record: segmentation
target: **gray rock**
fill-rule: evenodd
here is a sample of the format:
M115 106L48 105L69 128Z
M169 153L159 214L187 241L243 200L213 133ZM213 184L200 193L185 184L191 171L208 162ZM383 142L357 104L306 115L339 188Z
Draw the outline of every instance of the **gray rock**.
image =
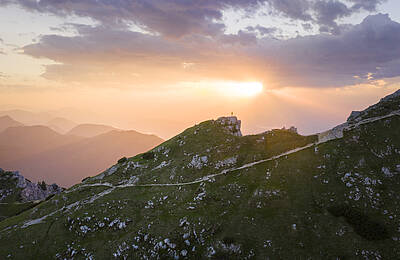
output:
M293 133L296 133L297 135L298 131L297 128L293 126L292 126L287 130Z
M25 187L21 192L21 196L24 202L25 201L43 200L52 195L61 193L64 190L56 184L46 185L44 190L39 184L33 183L28 180Z
M232 116L228 117L221 117L216 120L217 123L222 125L223 126L230 132L234 135L237 136L242 136L241 129L241 120L238 120L236 116Z
M343 136L343 132L347 127L348 129L349 124L347 122L333 128L329 130L318 134L318 142L321 143L325 142L339 138L342 138Z
M12 185L15 185L15 187L10 189L10 192L19 192L23 203L24 202L39 200L43 200L52 195L57 194L63 191L64 189L60 187L56 184L46 185L40 185L36 183L32 183L31 181L24 178L18 171L8 172L1 170L0 173L4 174L7 177L1 181L11 180Z
M360 111L352 111L350 115L347 119L347 122L353 121L357 121L355 120L363 113Z
M395 92L381 99L381 103L383 101L388 101L394 98L399 97L400 97L400 89Z

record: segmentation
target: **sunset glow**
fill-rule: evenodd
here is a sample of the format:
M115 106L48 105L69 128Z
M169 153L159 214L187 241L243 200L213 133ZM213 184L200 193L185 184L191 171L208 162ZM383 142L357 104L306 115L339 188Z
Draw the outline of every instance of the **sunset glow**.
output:
M400 59L398 41L400 30L400 4L396 1L349 1L339 0L323 6L324 1L296 1L281 5L279 1L198 1L152 1L148 4L135 0L112 1L43 1L7 0L0 3L0 111L17 109L49 113L81 123L91 122L111 125L124 129L134 129L168 138L194 123L235 111L241 117L246 134L263 131L265 127L294 124L305 133L312 133L339 123L348 116L348 111L361 109L399 88L400 74L396 67ZM269 114L269 111L280 111L279 115ZM372 35L366 42L364 35ZM335 11L329 16L332 7Z
M222 83L217 87L221 93L225 95L239 97L253 97L261 93L263 89L263 87L262 83L258 82L230 82L226 83Z

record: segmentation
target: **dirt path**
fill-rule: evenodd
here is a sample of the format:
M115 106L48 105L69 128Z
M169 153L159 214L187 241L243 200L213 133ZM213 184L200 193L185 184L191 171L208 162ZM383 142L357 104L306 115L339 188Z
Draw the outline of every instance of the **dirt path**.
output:
M158 183L152 184L131 184L113 185L110 183L101 183L87 184L81 185L74 189L67 192L72 192L78 189L85 187L106 187L110 188L100 193L88 198L83 200L77 201L69 205L63 207L55 211L40 218L28 221L24 223L21 227L25 228L31 225L41 223L47 218L53 215L66 209L70 209L73 207L78 205L92 203L96 200L112 192L117 188L138 187L156 187L179 186L183 186L197 184L203 182L208 181L218 176L227 174L234 171L246 169L262 163L275 160L291 154L293 154L328 141L340 138L340 137L330 139L325 137L322 141L319 138L318 142L312 143L305 146L296 148L275 156L265 159L246 164L236 168L226 169L218 173L205 176L199 179L190 182L178 183L172 183L162 184ZM343 130L349 130L364 124L370 123L376 121L394 116L400 116L400 109L387 115L373 118L369 118L352 125L347 125L343 124L343 128L339 129L343 132Z

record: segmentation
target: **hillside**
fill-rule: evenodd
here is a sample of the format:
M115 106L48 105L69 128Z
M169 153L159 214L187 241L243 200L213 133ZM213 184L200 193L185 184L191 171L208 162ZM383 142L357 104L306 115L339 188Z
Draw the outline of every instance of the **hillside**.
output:
M14 159L3 163L3 167L10 169L17 169L23 172L29 178L37 181L44 180L57 183L65 187L68 187L79 182L84 178L88 176L93 176L115 162L122 157L136 155L154 147L162 142L163 140L153 135L147 135L139 133L135 131L112 131L92 138L83 138L65 145L55 147L51 149L47 149L35 154ZM75 136L64 135L64 138L70 138Z
M0 119L0 133L4 131L6 129L10 127L22 126L23 124L15 120L8 116L1 116Z
M0 258L13 258L98 259L286 259L397 259L400 254L400 199L400 112L397 106L387 106L400 100L396 95L387 103L385 99L369 110L368 116L356 121L351 120L336 128L319 135L302 136L291 130L273 130L258 135L240 136L240 121L233 117L207 121L193 127L147 152L128 159L124 158L107 170L75 186L28 211L0 222Z
M109 132L117 129L113 127L105 125L91 124L82 124L73 128L65 134L69 135L73 135L83 137L92 137Z

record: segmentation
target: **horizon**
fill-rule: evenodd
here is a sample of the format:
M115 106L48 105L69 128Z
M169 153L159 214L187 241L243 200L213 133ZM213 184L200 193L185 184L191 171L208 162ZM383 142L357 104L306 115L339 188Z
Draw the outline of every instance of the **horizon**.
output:
M243 136L260 134L266 132L270 130L279 129L288 129L291 127L295 127L299 134L306 135L316 135L331 129L340 124L344 122L349 117L351 112L358 111L362 111L371 106L375 105L382 99L388 95L385 95L386 96L379 97L377 101L368 105L364 107L359 110L355 110L351 111L343 121L337 124L317 132L312 132L304 133L294 125L268 126L264 129L257 132L246 132L246 128L243 132L243 127L244 123L235 113L231 112L231 114L221 115L215 118L209 118L202 121L196 122L182 129L182 130L171 136L164 137L155 133L151 132L142 132L132 128L126 128L120 127L110 124L106 122L78 120L74 121L67 117L59 116L61 115L54 111L31 111L21 108L8 109L4 110L0 110L0 117L7 117L20 123L22 122L15 119L11 114L15 112L30 113L36 115L45 115L47 120L38 120L41 122L31 123L24 123L20 126L42 126L47 127L61 135L65 135L72 130L78 127L87 125L92 126L101 126L115 128L114 130L129 131L136 131L142 134L154 135L161 138L166 141L178 135L185 130L206 121L211 120L216 120L222 117L235 117L240 120L242 125L241 130L243 133ZM68 128L68 131L61 131L50 127L50 122L56 119L60 119L70 121L74 126ZM37 118L32 118L29 120L37 120ZM389 95L395 92L390 92ZM400 89L394 91L399 91Z

